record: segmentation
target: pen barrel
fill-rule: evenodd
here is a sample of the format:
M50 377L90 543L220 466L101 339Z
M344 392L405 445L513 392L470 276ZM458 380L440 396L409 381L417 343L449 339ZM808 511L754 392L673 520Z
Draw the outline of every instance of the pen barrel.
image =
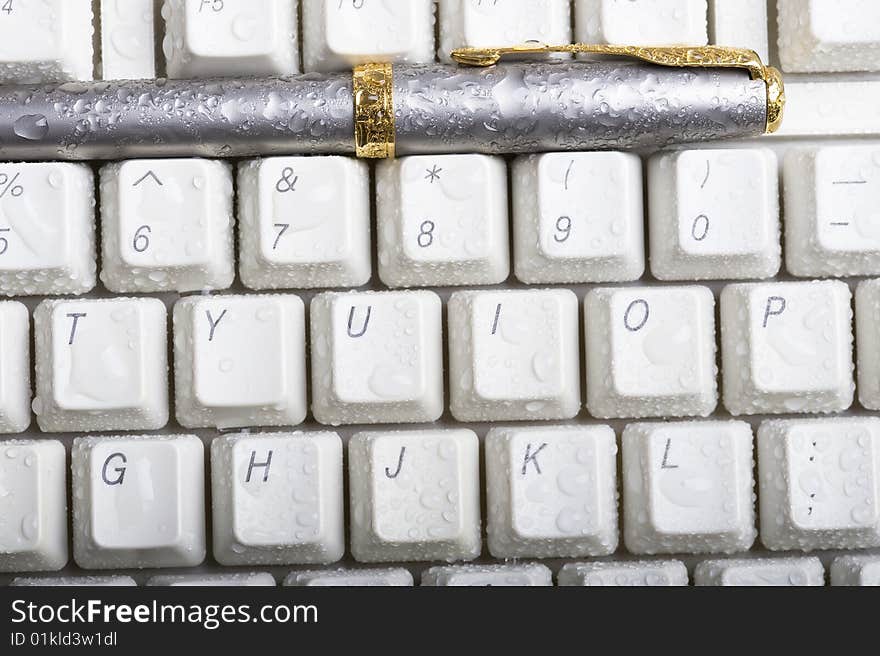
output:
M79 160L185 156L228 157L281 154L330 154L353 153L354 118L351 74L308 74L284 78L239 78L204 80L158 80L66 83L46 86L0 87L0 160Z
M397 154L472 152L507 154L559 150L636 149L726 138L755 136L764 132L767 120L766 84L737 69L683 69L620 61L574 62L518 62L483 68L437 65L393 67L393 97ZM282 78L84 82L34 86L0 86L0 160L76 160L187 156L226 157L284 154L354 154L355 120L351 73L302 75Z
M398 154L454 152L474 152L511 154L544 151L655 148L673 144L755 136L765 132L767 120L767 86L762 80L752 80L746 70L676 68L626 61L506 63L502 66L479 68L431 66L394 69L394 96L396 115L396 149Z

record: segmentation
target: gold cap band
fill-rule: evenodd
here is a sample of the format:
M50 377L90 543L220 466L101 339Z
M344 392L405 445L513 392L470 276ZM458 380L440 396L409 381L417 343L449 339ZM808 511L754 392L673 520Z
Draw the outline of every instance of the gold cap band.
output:
M628 57L660 65L672 67L725 68L740 68L748 71L752 79L764 81L767 88L767 110L766 133L774 133L781 124L785 101L784 85L781 73L777 69L764 65L757 53L749 49L720 46L665 46L649 47L600 44L570 44L553 46L532 42L517 46L492 48L462 48L451 51L452 58L458 63L473 66L492 66L506 55L558 53L606 55Z
M372 63L356 67L353 72L353 86L356 154L358 158L393 158L395 153L395 138L392 65L388 63Z

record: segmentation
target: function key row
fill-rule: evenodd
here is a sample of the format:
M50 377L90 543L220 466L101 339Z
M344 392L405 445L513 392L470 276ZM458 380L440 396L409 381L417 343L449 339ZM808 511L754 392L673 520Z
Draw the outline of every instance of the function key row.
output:
M349 440L347 457L348 511L345 515L343 443L337 433L242 433L213 438L210 447L210 499L205 496L204 444L190 435L89 437L74 439L71 458L73 558L85 570L198 566L207 555L206 507L210 505L213 558L224 566L332 564L346 554L346 515L351 556L360 563L475 560L484 551L479 439L468 429L360 432ZM757 538L770 551L880 548L880 418L850 418L767 420L758 429L756 451L750 426L740 421L631 423L621 433L621 484L618 488L618 443L613 429L603 425L491 428L484 440L487 551L496 559L605 557L617 553L620 541L631 555L732 554L750 551ZM68 562L66 449L56 440L0 441L0 469L6 493L0 500L6 522L0 525L0 571L58 570Z
M715 296L701 286L595 288L584 296L584 333L579 329L579 298L566 289L460 291L450 297L447 308L448 376L444 376L442 305L438 294L425 290L376 292L325 292L311 300L308 332L304 302L296 295L201 295L181 298L173 308L175 417L184 428L290 426L304 422L308 411L324 425L434 422L445 413L444 379L448 377L452 417L464 422L570 419L580 414L585 381L587 411L596 418L686 417L711 415L720 400L732 415L841 412L851 407L855 393L851 292L842 281L734 283L720 292L720 331L723 395L719 395L716 362ZM34 311L36 398L30 404L29 315L24 305L15 301L0 302L0 432L23 432L31 423L31 405L43 432L66 432L156 430L166 426L169 417L166 306L156 298L45 300ZM880 351L876 316L880 302L880 279L862 282L856 293L859 399L866 409L880 409ZM307 400L307 354L311 354L311 407ZM581 376L582 339L587 373Z
M102 79L158 77L163 61L155 56L155 44L161 41L167 75L178 78L242 75L288 75L300 71L343 71L365 62L433 63L437 54L441 61L450 61L450 52L455 47L516 45L531 41L560 45L572 41L650 45L681 43L700 45L712 42L755 48L767 59L767 10L763 3L723 0L693 0L612 2L601 0L439 0L281 0L99 0L81 0L1 0L0 5L0 82L49 82L93 78L93 32L100 31L100 73ZM863 34L856 45L841 34L844 46L866 52L861 59L867 63L872 43ZM793 46L810 43L795 24ZM435 44L435 19L439 24L439 43ZM303 57L300 64L300 23Z
M627 282L640 279L646 271L642 161L634 155L610 152L532 154L513 161L510 172L512 197L508 200L508 170L504 159L477 154L413 156L377 164L375 188L379 279L390 288L498 284L513 274L526 284ZM124 293L228 289L235 279L233 169L226 163L202 159L136 160L110 164L100 170L102 266L99 278L110 291ZM254 290L358 287L372 279L370 220L370 169L364 162L335 157L276 157L240 163L238 170L238 272L244 285ZM650 273L663 281L765 279L779 274L782 258L777 162L772 151L760 149L682 150L653 156L647 166ZM91 169L72 163L0 164L0 293L11 295L85 294L96 285L95 202ZM794 148L784 160L785 262L789 273L799 277L880 275L880 233L875 206L880 188L880 145ZM510 206L512 210L513 265L509 247Z

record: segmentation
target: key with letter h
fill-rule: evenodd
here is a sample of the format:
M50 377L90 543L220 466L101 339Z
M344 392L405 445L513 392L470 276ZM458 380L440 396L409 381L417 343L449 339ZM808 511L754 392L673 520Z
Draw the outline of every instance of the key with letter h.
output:
M342 442L336 433L312 433L244 434L215 439L211 444L214 556L223 565L329 563L339 560L344 552Z

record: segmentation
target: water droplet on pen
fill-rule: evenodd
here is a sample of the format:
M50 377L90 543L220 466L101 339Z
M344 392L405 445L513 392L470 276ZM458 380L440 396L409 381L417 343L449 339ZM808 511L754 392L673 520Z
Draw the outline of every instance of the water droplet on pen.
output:
M44 115L40 114L30 114L19 117L14 123L13 129L16 135L22 138L30 140L39 140L45 137L49 130L48 121Z

